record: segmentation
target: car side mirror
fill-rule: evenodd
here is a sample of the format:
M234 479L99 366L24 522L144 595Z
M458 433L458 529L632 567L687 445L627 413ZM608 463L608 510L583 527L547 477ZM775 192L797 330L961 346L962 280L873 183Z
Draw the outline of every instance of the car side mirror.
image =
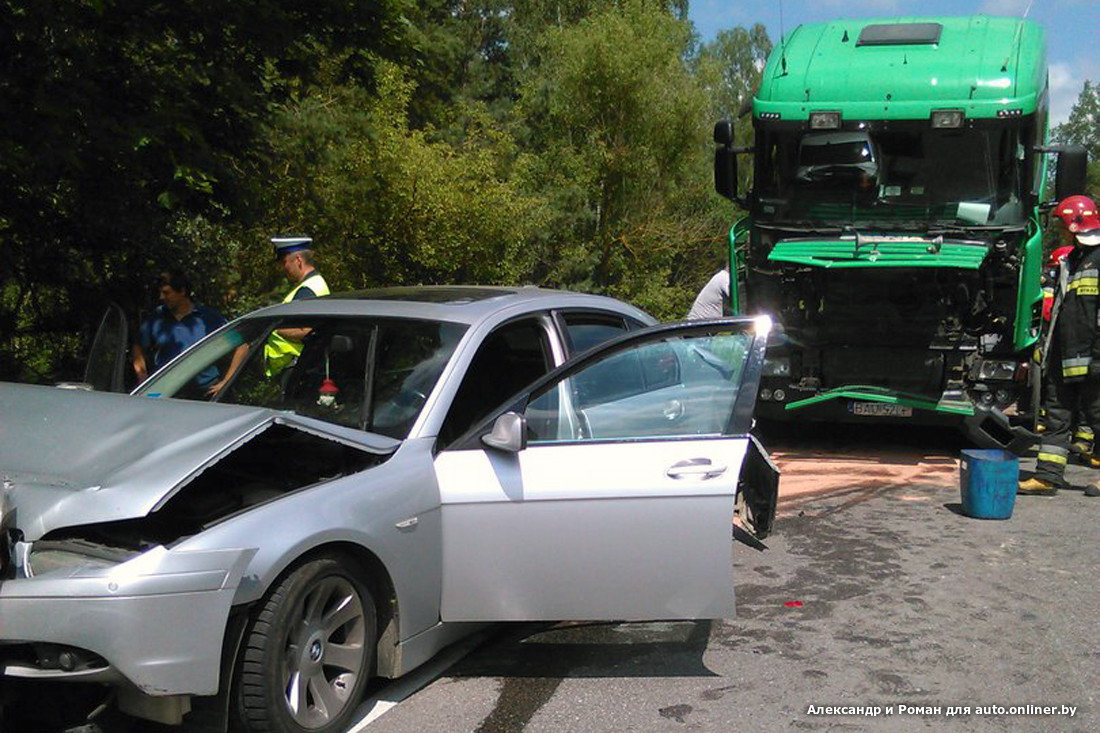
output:
M514 412L506 412L498 417L494 422L491 432L485 435L481 439L486 446L509 453L517 453L525 449L527 444L526 435L526 418Z

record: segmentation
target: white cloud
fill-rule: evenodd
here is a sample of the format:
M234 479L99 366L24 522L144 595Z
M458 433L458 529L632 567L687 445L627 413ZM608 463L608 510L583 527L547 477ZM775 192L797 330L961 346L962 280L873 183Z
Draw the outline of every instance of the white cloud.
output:
M984 0L984 1L977 12L984 14L1000 16L1020 17L1027 9L1029 5L1028 0Z
M825 7L839 9L845 17L891 15L900 14L901 4L899 0L862 0L858 5L858 10L854 9L853 5L850 0L824 0L821 4Z
M1083 88L1085 77L1080 75L1075 71L1075 67L1067 63L1054 63L1049 66L1050 98L1050 123L1052 128L1066 121Z

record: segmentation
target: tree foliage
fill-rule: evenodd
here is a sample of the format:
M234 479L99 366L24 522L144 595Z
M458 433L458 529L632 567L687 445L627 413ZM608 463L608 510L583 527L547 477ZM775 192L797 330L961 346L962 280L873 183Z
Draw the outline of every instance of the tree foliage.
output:
M82 349L103 300L116 300L136 319L151 307L150 282L170 265L190 270L200 298L233 316L280 297L287 285L271 261L269 237L279 231L304 231L315 238L322 268L336 289L407 283L536 283L609 293L633 301L661 317L681 317L699 286L721 262L731 209L711 191L711 125L750 93L769 43L764 28L734 29L699 48L683 0L261 0L241 4L196 0L149 4L127 0L4 0L0 7L0 101L9 112L0 141L0 378L41 381L78 376Z
M1100 86L1090 81L1085 81L1081 92L1066 122L1056 127L1053 136L1056 140L1083 145L1088 152L1089 161L1088 170L1088 192L1094 199L1100 195Z
M691 26L664 10L644 2L631 1L592 14L573 26L550 27L539 40L539 63L527 75L522 85L521 111L532 126L537 159L530 172L532 188L550 193L554 237L541 244L542 280L554 285L611 293L664 315L680 315L687 289L678 274L684 259L698 255L698 245L709 246L722 234L719 223L701 214L710 199L709 145L710 105L706 92L683 58L691 42Z
M300 92L334 50L349 49L341 73L369 86L374 59L401 44L401 0L277 2L228 3L204 0L151 3L128 0L6 0L0 7L0 104L8 112L0 140L0 232L5 250L0 275L0 351L4 376L30 379L50 377L51 365L32 366L31 354L49 348L93 319L97 301L109 296L133 310L144 302L149 273L187 259L178 225L192 215L217 220L246 216L240 172L274 106Z

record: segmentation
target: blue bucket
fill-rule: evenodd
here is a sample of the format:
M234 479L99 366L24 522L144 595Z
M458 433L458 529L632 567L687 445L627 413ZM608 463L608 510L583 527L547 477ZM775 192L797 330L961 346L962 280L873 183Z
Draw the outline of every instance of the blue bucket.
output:
M1018 486L1018 460L1016 456L1000 449L963 449L960 465L960 482L962 510L968 516L981 519L1009 519L1012 514Z

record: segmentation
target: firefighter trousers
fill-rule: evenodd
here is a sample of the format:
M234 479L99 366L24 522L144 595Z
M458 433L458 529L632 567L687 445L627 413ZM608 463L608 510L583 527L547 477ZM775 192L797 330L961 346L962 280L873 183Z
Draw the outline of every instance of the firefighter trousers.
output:
M1045 423L1047 430L1043 434L1039 449L1035 477L1061 487L1065 485L1064 475L1071 444L1075 437L1075 429L1085 429L1100 425L1100 382L1090 379L1079 382L1066 383L1056 376L1051 376L1043 385L1047 414Z

